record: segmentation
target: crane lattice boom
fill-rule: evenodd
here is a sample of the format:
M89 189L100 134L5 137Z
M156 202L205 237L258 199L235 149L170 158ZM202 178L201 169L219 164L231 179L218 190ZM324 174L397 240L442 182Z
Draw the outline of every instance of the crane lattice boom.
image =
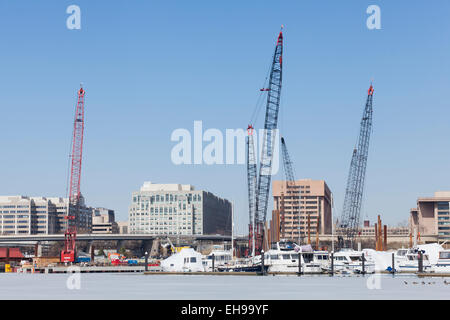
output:
M264 233L264 229L266 217L272 170L273 153L276 136L276 131L277 127L281 93L282 81L282 64L283 42L283 35L280 30L277 41L273 58L267 90L267 94L266 111L261 152L259 173L257 181L255 213L256 228L255 233L258 237L256 240L256 249L259 253L263 247Z
M82 87L78 92L78 99L76 109L73 132L72 148L71 161L71 168L69 196L69 201L71 205L75 206L79 205L80 195L80 189L82 161L83 138L84 130L84 100L85 92Z
M287 196L294 197L295 192L294 187L295 189L295 175L293 167L293 163L291 160L285 141L284 137L281 137L281 148L282 152L283 164L285 174L286 186L287 187L286 194ZM281 198L281 212L280 223L281 237L286 238L285 227L285 213L284 198L284 194L282 191ZM297 203L293 203L294 208L298 206L298 210L299 228L300 226L300 192L297 199Z
M360 126L360 130L357 147L353 151L349 173L342 215L341 218L340 227L342 231L342 235L346 237L348 245L352 245L360 225L360 214L362 203L366 170L368 156L370 137L372 129L373 99L374 90L372 85L370 85L366 103Z
M83 138L84 130L84 102L85 92L83 88L81 87L78 92L78 96L74 122L72 142L71 164L69 190L69 200L67 214L65 218L66 220L65 242L64 249L61 253L61 262L74 262L76 257L76 226L79 218L80 202L81 193L80 192L81 174L82 162Z
M252 250L252 254L254 257L255 251L254 253L255 246L253 242L255 239L255 227L256 223L255 219L256 199L257 172L256 156L255 152L254 141L254 134L253 136L254 128L249 124L247 131L248 134L247 139L247 174L248 188L249 210L249 244L248 248Z
M287 147L285 141L285 140L282 136L281 141L282 154L283 160L283 164L287 183L290 185L294 182L295 182L295 176L293 166L293 164L290 158Z

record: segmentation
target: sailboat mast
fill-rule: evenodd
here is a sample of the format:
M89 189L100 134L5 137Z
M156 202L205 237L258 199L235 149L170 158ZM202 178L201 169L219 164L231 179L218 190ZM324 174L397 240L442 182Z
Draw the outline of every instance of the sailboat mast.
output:
M232 203L232 207L231 224L231 247L232 253L231 251L232 256L232 260L234 260L234 200Z

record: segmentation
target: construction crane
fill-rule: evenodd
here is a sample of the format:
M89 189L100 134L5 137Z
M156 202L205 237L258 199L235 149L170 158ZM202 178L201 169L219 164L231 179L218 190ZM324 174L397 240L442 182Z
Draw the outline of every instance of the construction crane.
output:
M295 199L293 198L294 193L293 189L295 186L295 177L294 173L293 164L289 155L287 147L285 141L284 137L281 137L281 146L283 162L283 166L285 174L286 185L287 189L286 191L287 195L291 196L291 199ZM281 234L282 237L286 237L285 234L285 210L284 195L284 191L281 194L280 226ZM299 224L300 222L300 198L298 203L299 207ZM295 204L293 201L292 203L293 207ZM292 238L292 233L291 236Z
M248 247L250 252L251 249L252 256L255 256L255 239L254 235L256 220L255 221L256 198L257 172L256 156L255 152L254 143L254 135L253 137L254 130L253 126L249 125L247 129L247 170L248 188L249 210L249 240Z
M64 248L61 252L61 262L68 263L76 261L76 236L77 232L76 227L79 217L81 201L80 185L81 179L82 158L84 123L84 103L85 91L82 86L78 91L78 96L75 115L72 140L71 164L69 190L69 197L67 209L67 215L64 217L66 221L66 226Z
M288 184L292 185L293 182L295 182L295 176L293 166L293 162L291 161L285 141L284 137L281 137L281 145L283 161L283 165L285 173L286 180Z
M358 232L360 224L360 214L362 203L366 170L368 156L370 136L372 129L373 101L373 96L374 90L371 83L369 90L360 126L360 130L357 147L354 148L351 161L341 219L339 226L341 231L338 240L338 246L342 248L343 246L352 247L355 237Z
M248 155L247 159L248 180L249 192L249 211L251 233L249 236L249 242L252 246L251 251L259 254L263 248L266 217L272 170L272 163L278 118L280 102L282 79L283 34L281 30L278 36L270 72L269 82L267 87L260 90L267 93L266 111L261 152L259 172L256 179L256 186L254 197L252 187L255 182L254 171L257 167L251 163ZM248 139L248 150L254 150L253 139Z

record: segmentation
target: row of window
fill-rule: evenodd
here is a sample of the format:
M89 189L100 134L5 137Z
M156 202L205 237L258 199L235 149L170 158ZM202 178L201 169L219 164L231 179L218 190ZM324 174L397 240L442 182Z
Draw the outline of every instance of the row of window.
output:
M290 196L285 195L284 198L290 200L294 200L298 201L299 199L304 201L305 199L309 200L313 200L320 201L319 196L301 196L299 197L295 195L294 196L288 195ZM278 197L280 197L279 195Z
M148 202L152 203L157 202L175 202L179 200L181 200L191 202L191 201L195 202L199 202L202 200L202 196L198 194L192 194L178 195L168 194L162 195L156 194L158 195L148 196L134 196L133 198L133 202L135 203L144 202ZM183 199L184 196L187 199Z
M307 188L305 189L310 189L310 186L306 185L308 186L302 186L304 185L299 186L297 185L296 185L289 186L289 189L297 189L301 188L302 189Z
M190 230L193 228L189 227L184 227L176 229L172 228L170 229L167 227L158 227L160 228L153 227L141 228L131 228L132 232L141 231L151 230L152 231L168 231L175 232L176 235L177 230ZM181 233L181 231L178 231L178 233Z
M18 206L14 205L0 205L0 208L10 209L11 208L28 208L31 206L27 205L16 205Z
M12 210L6 211L8 210L2 210L4 211L0 211L0 213L6 214L10 213L8 214L23 213L28 213L31 211L27 210Z
M159 222L151 222L153 223L145 222L140 222L140 224L139 221L135 224L138 225L168 225L172 226L183 225L192 225L192 223L191 221L179 222ZM132 225L135 225L134 221ZM196 223L196 225L201 225L197 223Z
M201 219L196 219L198 218L193 219L192 220L190 216L188 218L184 217L184 218L179 217L178 219L172 219L172 217L160 218L150 218L140 217L132 218L129 220L136 221L175 221L173 222L178 221L180 222L185 221L190 221L194 220L197 221L201 221Z
M3 229L15 229L17 227L19 229L24 229L28 228L28 225L5 225L4 224Z
M179 216L177 217L188 216L192 216L193 213L191 212L177 212L179 213L174 212L170 213L153 213L153 217L159 218L166 217L172 217ZM149 214L148 212L131 212L130 215L130 217L136 217L143 216L141 217L147 216L148 218ZM152 214L151 212L150 215Z
M200 235L203 233L200 231L186 231L180 232L164 231L160 231L138 230L134 230L130 232L136 234L141 234L160 235L189 235L193 234Z

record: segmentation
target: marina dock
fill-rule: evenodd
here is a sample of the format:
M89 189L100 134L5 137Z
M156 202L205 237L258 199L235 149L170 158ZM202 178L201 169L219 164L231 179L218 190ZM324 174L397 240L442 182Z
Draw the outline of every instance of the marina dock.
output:
M231 276L255 276L259 274L255 272L172 272L152 271L154 272L150 271L148 272L144 272L145 275L204 275Z
M57 266L52 267L30 268L22 268L18 273L68 273L72 272L87 273L117 273L121 272L132 273L143 273L145 270L145 266L81 266L77 267ZM149 270L161 271L160 267L149 267Z
M419 278L436 277L442 277L442 278L446 277L450 277L450 273L416 273Z

